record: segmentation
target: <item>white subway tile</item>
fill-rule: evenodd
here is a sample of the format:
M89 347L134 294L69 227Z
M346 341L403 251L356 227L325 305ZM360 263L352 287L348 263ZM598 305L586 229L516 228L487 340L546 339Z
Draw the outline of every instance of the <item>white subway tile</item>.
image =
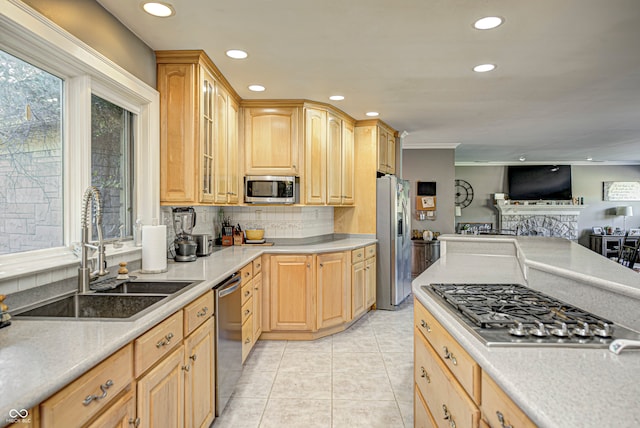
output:
M43 272L36 274L36 286L40 286L44 285L49 284L52 282L52 275L51 271L45 271L47 272Z
M36 275L30 275L18 278L18 289L21 291L33 288L37 286L36 277Z
M19 291L18 283L18 279L14 279L6 281L0 282L0 294L9 294L14 293Z

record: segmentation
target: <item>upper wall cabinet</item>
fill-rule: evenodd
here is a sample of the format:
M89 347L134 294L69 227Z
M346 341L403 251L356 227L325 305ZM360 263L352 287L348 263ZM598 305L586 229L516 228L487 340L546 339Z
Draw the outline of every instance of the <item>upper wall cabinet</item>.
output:
M235 203L239 201L239 182L240 178L237 146L238 126L238 96L208 57L201 51L156 51L157 84L160 95L160 128L161 203L167 205L186 204Z
M395 150L396 146L395 131L380 124L377 126L378 138L378 171L382 173L391 174L395 174Z
M312 205L352 205L354 201L354 126L352 121L340 117L331 110L326 108L317 108L305 107L305 140L304 203Z
M243 102L244 126L244 141L245 175L299 175L299 144L302 128L299 124L301 106L284 105L274 102L272 106L267 102L258 103L250 102Z

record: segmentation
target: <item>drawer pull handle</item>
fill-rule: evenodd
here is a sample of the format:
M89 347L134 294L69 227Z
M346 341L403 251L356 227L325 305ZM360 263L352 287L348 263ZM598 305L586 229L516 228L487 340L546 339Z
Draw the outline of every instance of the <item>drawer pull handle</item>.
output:
M260 269L261 265L259 262L257 265L256 263L256 269Z
M420 323L420 324L427 332L431 332L431 329L429 325L427 324L425 320L421 320Z
M171 340L174 336L173 333L169 333L163 338L165 339L160 340L156 345L157 348L161 348L161 347L169 344Z
M251 341L252 340L248 337L244 342L246 344L250 343Z
M197 312L197 317L201 317L206 315L208 311L208 306L207 308L206 306L202 308L201 311Z
M105 382L105 384L100 385L100 390L101 388L102 394L100 395L89 395L84 399L83 404L84 406L88 406L92 401L104 399L107 395L107 390L115 383L110 379Z
M250 314L250 310L248 308L246 311L245 309L244 315L247 316Z
M133 425L134 427L138 427L140 424L140 419L139 417L137 418L130 418L128 422L130 424L128 425Z
M444 403L442 407L443 408L444 414L444 419L449 421L449 424L451 428L455 428L456 426L454 419L453 421L453 417L449 412L447 407Z
M183 370L187 372L191 371L190 370L190 366L188 365L184 365L182 366L182 370Z
M513 426L511 425L505 425L505 422L503 414L499 411L496 411L497 418L501 425L501 428L513 428Z
M250 272L246 272L245 275L247 277L248 277L252 274Z
M248 289L245 293L245 296L249 296L251 293L250 289L249 291Z
M421 366L421 377L425 379L427 383L430 383L430 378L428 374L424 368L424 367Z
M445 346L444 348L443 346L444 354L444 359L450 359L453 365L457 365L457 360L453 354L449 352L448 348Z
M197 354L194 354L189 357L192 361L194 361L195 362L197 358Z

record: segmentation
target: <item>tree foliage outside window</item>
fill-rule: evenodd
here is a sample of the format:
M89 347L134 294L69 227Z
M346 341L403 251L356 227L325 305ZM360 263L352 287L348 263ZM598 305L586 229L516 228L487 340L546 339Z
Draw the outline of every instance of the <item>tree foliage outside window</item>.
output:
M91 154L91 184L99 189L102 197L103 219L103 234L105 239L114 239L119 237L122 229L122 235L127 237L132 235L132 194L133 184L132 175L133 143L132 132L134 115L129 111L97 96L92 94L91 105L91 127L92 131ZM95 229L93 236L97 236Z
M0 50L0 254L16 253L32 250L59 247L63 245L63 209L62 108L63 80Z

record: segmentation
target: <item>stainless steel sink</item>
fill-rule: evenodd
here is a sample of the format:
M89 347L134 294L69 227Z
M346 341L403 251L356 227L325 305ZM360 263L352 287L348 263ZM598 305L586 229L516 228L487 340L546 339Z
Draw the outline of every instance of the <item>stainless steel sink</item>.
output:
M170 295L185 289L187 287L197 283L193 281L128 281L117 284L113 284L112 288L104 287L100 289L96 289L95 292L101 294L105 293L114 294L155 294Z
M23 312L13 315L14 319L41 319L45 318L56 319L97 319L130 320L135 319L154 309L156 304L169 297L166 295L139 295L95 294L76 294L46 303Z

